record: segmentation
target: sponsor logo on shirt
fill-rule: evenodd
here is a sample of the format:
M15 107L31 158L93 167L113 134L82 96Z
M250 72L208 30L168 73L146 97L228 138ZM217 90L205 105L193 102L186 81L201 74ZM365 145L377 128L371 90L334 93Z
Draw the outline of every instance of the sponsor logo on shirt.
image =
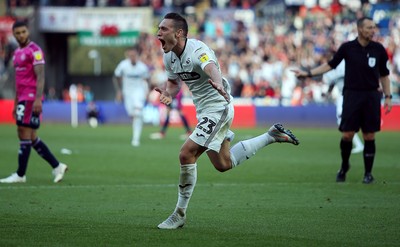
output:
M201 63L207 62L209 59L208 55L205 53L201 54L198 58L199 59Z
M179 77L184 81L188 81L195 80L200 78L200 75L198 73L194 72L185 72L181 73L178 73Z

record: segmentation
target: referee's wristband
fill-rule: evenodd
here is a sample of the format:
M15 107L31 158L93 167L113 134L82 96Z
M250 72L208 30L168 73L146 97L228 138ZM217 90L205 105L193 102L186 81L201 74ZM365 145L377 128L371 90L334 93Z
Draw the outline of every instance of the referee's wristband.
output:
M385 95L384 98L387 99L392 99L392 95L391 94L389 95Z

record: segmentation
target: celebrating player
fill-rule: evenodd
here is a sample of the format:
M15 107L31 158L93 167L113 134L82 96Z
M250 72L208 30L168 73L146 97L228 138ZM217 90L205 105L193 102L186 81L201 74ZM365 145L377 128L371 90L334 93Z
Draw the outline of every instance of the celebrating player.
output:
M180 84L183 80L191 92L196 110L198 122L192 133L181 148L179 156L180 163L179 192L177 205L173 213L163 222L157 226L161 229L175 229L185 224L187 207L197 181L197 160L205 151L211 162L218 171L222 172L232 169L251 157L261 148L275 142L285 142L299 145L298 140L289 130L285 130L281 124L274 124L267 132L251 139L239 142L230 149L230 144L233 140L235 134L229 130L234 116L234 111L229 83L222 76L218 61L213 51L201 41L187 38L188 30L187 21L177 13L168 13L158 26L157 36L161 43L164 52L163 59L168 76L166 89L155 88L160 94L160 102L169 105L180 90Z

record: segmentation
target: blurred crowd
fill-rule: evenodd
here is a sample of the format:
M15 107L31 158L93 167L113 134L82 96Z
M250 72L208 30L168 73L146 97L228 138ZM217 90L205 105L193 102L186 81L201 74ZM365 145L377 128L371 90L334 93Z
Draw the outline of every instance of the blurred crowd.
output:
M325 104L335 99L325 97L329 85L323 84L321 76L298 81L291 69L296 67L313 68L330 59L341 43L354 39L357 35L355 19L369 14L370 4L364 3L359 9L355 10L342 5L339 10L325 9L319 8L309 9L302 7L295 11L287 9L285 15L277 18L257 19L251 22L225 20L223 15L207 15L200 17L193 14L188 16L188 20L190 29L189 38L198 38L213 48L217 55L224 76L228 79L232 86L232 95L236 97L251 98L268 105L298 106L308 104ZM391 16L389 24L389 30L383 34L378 31L375 38L383 44L387 50L390 59L392 87L393 94L395 99L399 99L400 77L400 13ZM139 40L139 45L142 49L142 59L150 68L152 72L151 82L153 86L159 86L167 80L162 61L162 51L155 34L142 34ZM113 4L144 3L149 1L123 1L86 0L66 2L86 5L90 2L98 6L104 3L108 5ZM259 1L223 1L226 5L243 8L253 5ZM63 4L62 0L57 1L41 0L41 4ZM184 91L185 96L190 96L187 90ZM222 1L210 1L214 4ZM153 4L158 1L150 1ZM335 91L331 94L335 97ZM181 1L187 3L191 1Z
M321 77L298 80L290 69L297 67L312 68L330 59L341 43L356 38L357 34L355 19L365 15L368 10L368 5L364 5L360 10L354 11L344 8L340 13L333 15L330 10L319 10L311 14L306 8L296 13L288 12L285 19L271 19L258 25L256 21L249 25L239 21L232 23L225 22L220 18L198 20L189 18L189 25L195 27L189 36L197 38L203 41L213 48L219 59L222 71L232 85L232 96L237 97L253 98L270 105L298 106L312 103L323 104L334 100L335 92L330 96L334 98L325 98L329 85L323 84ZM400 15L391 17L389 35L381 35L378 28L375 38L385 46L390 58L392 89L395 98L399 98L400 60ZM140 41L140 45L143 49L142 57L153 71L152 84L160 84L166 81L162 65L162 52L154 35L143 35Z

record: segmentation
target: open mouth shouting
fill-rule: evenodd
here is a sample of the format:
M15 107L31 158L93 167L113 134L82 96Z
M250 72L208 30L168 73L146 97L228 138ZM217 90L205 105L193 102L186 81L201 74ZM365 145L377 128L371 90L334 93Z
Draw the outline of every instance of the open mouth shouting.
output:
M159 37L158 40L160 41L162 49L165 51L165 47L166 43L165 40Z

